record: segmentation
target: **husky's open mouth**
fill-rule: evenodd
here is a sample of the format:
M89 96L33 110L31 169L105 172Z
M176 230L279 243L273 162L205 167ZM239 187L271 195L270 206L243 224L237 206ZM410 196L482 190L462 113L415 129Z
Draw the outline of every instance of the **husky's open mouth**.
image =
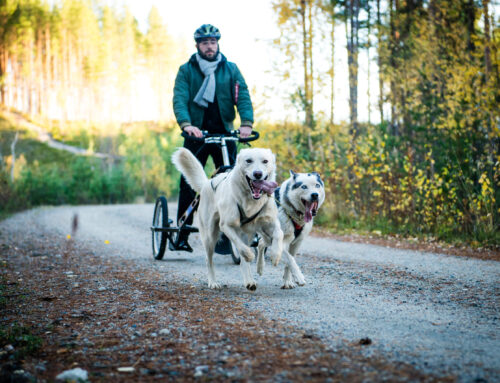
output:
M304 220L306 223L311 221L314 216L316 216L318 208L318 201L310 201L303 199L302 200L303 205L304 203L305 209L304 216Z
M247 182L250 188L252 195L253 198L257 200L260 199L263 193L272 194L274 191L278 186L277 182L262 180L252 180L247 176L246 175Z

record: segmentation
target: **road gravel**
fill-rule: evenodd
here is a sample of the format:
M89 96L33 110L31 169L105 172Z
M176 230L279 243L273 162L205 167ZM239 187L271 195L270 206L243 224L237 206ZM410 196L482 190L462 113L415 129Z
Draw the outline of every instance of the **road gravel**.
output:
M269 318L288 323L319 337L330 349L339 349L348 344L359 344L361 339L370 344L362 349L367 356L382 356L389 360L411 364L424 373L440 376L456 376L459 382L500 382L499 302L500 292L500 264L496 262L344 242L311 236L304 242L297 259L307 280L307 285L290 290L280 290L283 264L273 268L268 260L262 278L255 273L258 289L253 293L244 288L238 267L233 264L230 256L216 255L215 260L217 277L226 292L244 300L245 307L259 311ZM72 239L98 254L103 254L119 263L121 259L133 260L138 266L154 268L162 277L158 284L170 281L200 288L206 286L206 273L203 247L196 233L190 241L195 250L193 254L167 251L162 262L152 258L150 226L153 212L152 204L135 205L73 206L39 208L16 215L0 223L1 233L25 232L66 237L72 234L71 223L74 215L78 215L78 228ZM175 216L175 205L170 205L170 217Z

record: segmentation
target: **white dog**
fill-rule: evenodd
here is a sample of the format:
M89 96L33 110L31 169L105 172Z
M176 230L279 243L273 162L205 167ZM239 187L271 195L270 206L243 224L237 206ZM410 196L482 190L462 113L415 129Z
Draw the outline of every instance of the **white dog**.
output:
M285 267L283 278L284 284L282 288L289 289L296 287L294 281L301 286L305 284L305 279L300 269L295 261L295 256L300 246L301 242L305 239L312 229L313 225L313 218L324 201L325 197L324 184L317 172L307 173L297 173L290 171L291 177L282 184L280 188L276 190L275 194L279 208L279 219L284 235L283 246L284 244L283 256ZM257 267L258 274L262 275L264 267L264 254L267 244L265 240L259 242L258 248Z
M216 279L213 258L214 249L221 230L230 240L234 249L241 257L241 268L244 284L248 290L256 290L256 283L252 276L249 263L254 259L254 253L249 246L249 241L258 232L270 245L270 254L274 265L278 265L283 247L283 235L278 218L278 211L272 194L278 185L275 181L275 158L271 150L256 148L241 150L237 157L235 167L229 172L220 174L211 179L207 178L201 164L191 152L184 148L180 148L172 155L172 161L177 169L182 173L189 184L195 191L200 193L200 204L198 209L199 231L206 251L208 275L208 284L210 288L221 288Z

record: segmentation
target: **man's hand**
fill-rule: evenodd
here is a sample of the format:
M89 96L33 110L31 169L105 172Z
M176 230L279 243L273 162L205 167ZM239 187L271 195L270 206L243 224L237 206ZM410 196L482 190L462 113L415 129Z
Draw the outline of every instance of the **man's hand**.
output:
M252 127L248 126L241 126L239 130L240 132L240 137L242 138L246 138L250 136L252 132Z
M203 136L203 135L202 131L198 128L194 126L188 125L183 128L183 132L184 131L189 134L187 135L193 136L193 135L198 138L202 138Z

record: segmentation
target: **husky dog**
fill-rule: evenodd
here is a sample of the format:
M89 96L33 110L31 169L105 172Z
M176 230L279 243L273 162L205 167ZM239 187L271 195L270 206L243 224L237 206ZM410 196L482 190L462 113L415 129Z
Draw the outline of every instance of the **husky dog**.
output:
M296 173L291 170L289 179L284 182L275 192L276 202L279 207L279 220L284 234L283 247L283 257L285 264L285 268L283 278L284 284L282 289L290 289L295 287L294 280L298 285L302 286L306 283L303 275L295 260L295 256L303 240L310 232L313 226L313 218L317 213L325 198L324 184L320 176L317 172L305 173ZM258 246L257 267L257 271L259 275L263 275L264 263L264 252L267 245L265 240L260 242Z
M199 230L206 252L208 275L208 284L210 288L221 288L216 279L213 258L214 249L221 230L229 238L235 251L241 256L241 268L244 284L248 290L256 290L256 283L252 276L249 263L254 259L254 252L249 246L249 240L257 233L263 237L270 245L270 254L274 265L278 265L283 247L283 235L278 218L278 211L272 195L278 185L275 181L275 157L271 150L258 148L244 149L239 152L234 168L229 172L219 174L212 179L208 179L201 164L191 152L184 148L180 148L172 155L172 161L177 169L183 174L188 183L195 191L200 193L200 204L198 210Z

